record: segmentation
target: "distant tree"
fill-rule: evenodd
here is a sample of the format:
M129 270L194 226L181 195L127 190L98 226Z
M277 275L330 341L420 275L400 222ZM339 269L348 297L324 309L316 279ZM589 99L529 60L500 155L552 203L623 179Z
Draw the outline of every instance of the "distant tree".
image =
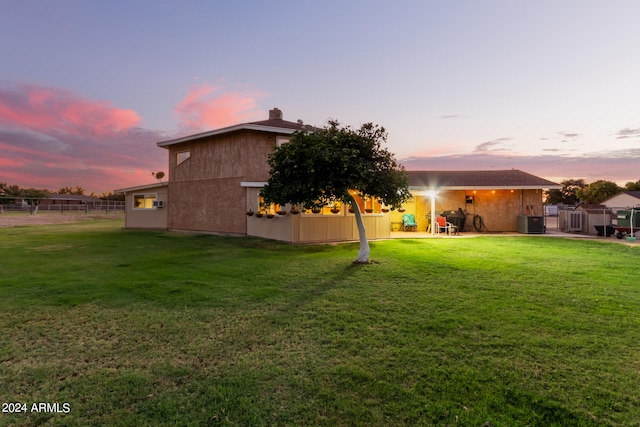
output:
M41 190L33 188L25 189L20 191L20 196L30 207L30 213L33 215L37 213L38 209L38 205L40 204L41 200L49 197L50 193L48 190Z
M629 191L640 191L640 180L639 180L635 182L627 182L625 185L625 189Z
M125 195L122 193L103 192L100 196L95 195L95 198L96 197L102 200L125 201Z
M575 205L579 200L577 195L577 191L587 187L587 184L584 179L569 179L560 182L563 186L562 190L550 190L546 192L547 196L547 203L552 205L559 204Z
M77 186L74 188L66 186L61 188L55 193L59 194L78 195L83 195L85 194L85 190L82 186Z
M6 196L6 190L8 186L6 182L0 182L0 213L4 213L4 204L8 203L10 201L9 200Z
M622 188L618 186L615 182L603 180L598 180L588 185L588 186L577 191L577 195L580 200L585 203L589 203L598 204L607 199L622 191Z
M368 263L370 250L361 213L350 190L364 198L368 197L380 199L385 205L398 206L410 197L407 174L387 149L382 147L382 143L387 141L387 133L383 127L368 123L355 130L350 127L341 127L337 121L330 121L326 127L312 132L300 131L293 134L289 142L276 148L269 158L270 178L261 193L265 203L303 205L306 209L331 205L337 201L352 205L359 233L360 247L356 263Z
M48 198L50 193L48 190L42 190L33 188L23 189L16 185L9 185L5 183L0 183L0 203L4 204L9 203L14 203L17 199L21 199L27 203L30 206L31 214L37 213L39 202L44 198Z
M15 185L7 185L6 183L2 183L4 184L3 188L4 196L10 198L14 197L17 198L21 197L21 194L23 190L19 186Z

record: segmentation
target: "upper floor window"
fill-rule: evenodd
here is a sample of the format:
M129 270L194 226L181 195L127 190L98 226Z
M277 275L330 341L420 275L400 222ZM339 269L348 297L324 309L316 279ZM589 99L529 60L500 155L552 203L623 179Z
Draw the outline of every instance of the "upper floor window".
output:
M190 151L180 151L182 152L177 152L176 158L177 160L176 165L178 165L190 158Z
M277 136L276 139L276 146L278 147L285 143L289 142L290 137L281 136Z

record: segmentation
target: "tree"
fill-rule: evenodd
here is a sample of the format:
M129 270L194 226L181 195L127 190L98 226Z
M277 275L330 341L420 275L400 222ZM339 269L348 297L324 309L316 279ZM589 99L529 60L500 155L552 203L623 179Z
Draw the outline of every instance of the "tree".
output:
M123 193L104 192L99 195L96 195L92 193L92 196L96 197L102 200L123 201L125 200L125 196L124 193Z
M21 199L27 203L30 207L30 213L33 214L37 213L39 203L41 199L48 198L50 194L48 190L41 190L33 188L24 189L16 185L8 185L4 182L0 184L0 203L14 203L17 199Z
M554 205L560 203L570 205L575 205L578 201L577 191L587 187L587 184L584 179L569 179L560 182L564 187L560 190L549 190L547 193L547 203Z
M629 191L640 191L640 180L639 180L635 182L627 182L625 185L625 189Z
M577 191L577 195L582 202L598 204L620 192L622 190L615 182L603 180L598 180L588 185L588 186Z
M85 189L79 185L74 188L69 187L67 186L60 188L57 192L57 194L79 195L84 195L85 193Z
M22 189L18 195L30 206L30 214L35 215L38 210L38 206L42 198L48 198L50 194L48 190L41 190L33 188L26 189Z
M398 206L410 197L407 177L403 167L396 161L392 153L381 146L387 139L387 133L383 127L368 123L355 130L348 126L342 128L337 121L329 121L326 127L312 131L298 131L292 135L289 142L278 147L269 157L270 177L261 194L266 204L270 203L300 205L307 209L326 206L339 201L346 204L350 204L354 212L359 233L360 247L356 263L368 263L370 250L361 213L353 194L357 194L364 198L370 197L379 199L382 203L393 206Z

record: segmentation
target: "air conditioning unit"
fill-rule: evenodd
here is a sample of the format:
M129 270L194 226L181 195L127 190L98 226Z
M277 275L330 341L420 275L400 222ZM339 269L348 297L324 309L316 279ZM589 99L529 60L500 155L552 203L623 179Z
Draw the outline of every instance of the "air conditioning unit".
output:
M522 214L518 216L517 224L518 232L528 234L541 234L545 232L544 217L540 216L524 215Z
M153 201L153 207L156 208L162 208L164 207L164 203L163 201L155 200L157 201Z

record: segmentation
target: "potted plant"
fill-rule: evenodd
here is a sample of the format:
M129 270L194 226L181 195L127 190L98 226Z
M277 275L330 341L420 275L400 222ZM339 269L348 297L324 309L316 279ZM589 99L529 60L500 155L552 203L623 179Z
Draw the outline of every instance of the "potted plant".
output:
M384 213L385 213L389 212L389 208L385 206L386 207L384 207L380 210Z
M271 213L268 213L267 212L266 217L270 219L275 217L275 215Z
M365 212L368 213L373 213L373 208L365 208Z
M290 213L293 215L299 214L300 211L295 207L293 207L290 209Z
M333 214L338 214L340 212L340 208L334 205L330 210Z
M277 214L282 216L286 215L286 211L282 206L277 213Z
M404 207L400 207L399 209L398 207L398 212L402 213L405 212L406 209Z
M256 215L257 218L261 218L265 215L261 212L258 212Z
M254 215L254 211L251 209L249 209L246 214L248 216L252 216Z
M311 209L312 213L317 214L321 212L321 208L317 207L314 207Z

